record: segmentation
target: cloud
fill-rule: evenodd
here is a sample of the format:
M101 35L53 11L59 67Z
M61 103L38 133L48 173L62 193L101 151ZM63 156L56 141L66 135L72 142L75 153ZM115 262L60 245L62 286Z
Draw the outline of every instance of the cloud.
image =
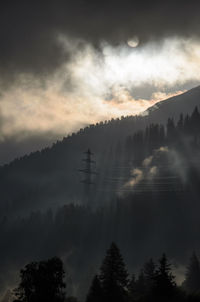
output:
M125 190L126 191L127 189L134 190L136 186L143 182L145 188L145 186L148 181L152 181L155 177L159 180L161 170L164 168L168 173L166 177L172 178L177 181L177 179L183 184L187 184L190 171L192 165L194 165L195 169L198 168L194 158L194 162L190 162L190 164L186 163L185 155L187 157L189 153L184 154L179 152L173 148L169 148L168 146L161 146L160 148L153 150L152 154L146 158L142 162L141 167L131 168L131 176L127 182L123 186L119 191L119 194ZM162 163L162 157L165 163L164 167ZM179 189L180 183L177 185L177 189ZM170 187L170 182L169 185Z
M142 50L130 51L126 45L116 48L104 43L101 47L101 55L92 45L84 44L77 48L80 42L67 39L60 35L60 42L70 53L71 60L62 65L54 74L48 76L42 83L40 79L33 76L20 75L17 83L2 93L0 100L0 106L2 122L1 129L1 137L21 133L41 133L52 132L61 135L75 131L80 127L103 120L123 115L138 114L162 99L175 95L180 94L183 90L173 90L173 85L181 85L188 82L197 80L200 75L200 55L198 51L200 45L190 41L192 46L190 52L187 48L188 41L176 40L164 40L159 53L157 51L157 46L153 44L146 45ZM133 92L139 87L144 90L146 85L151 85L152 90L145 99ZM195 52L196 60L192 59Z
M155 166L154 166L150 168L149 172L149 176L151 176L152 177L158 173L158 168Z
M6 68L7 72L14 78L2 87L0 97L0 141L4 142L14 136L16 141L21 141L31 137L45 137L49 136L53 139L60 138L89 124L122 116L139 114L143 112L150 106L161 100L184 92L186 88L193 87L198 81L200 77L200 43L194 38L185 39L176 37L164 39L158 43L152 41L135 48L130 48L127 43L121 42L117 45L112 45L111 40L109 43L101 40L97 49L92 40L81 37L67 36L65 31L56 31L56 40L62 52L63 59L58 65L50 62L55 60L47 53L45 59L49 60L49 69L43 65L42 52L40 57L41 69L44 67L43 71L39 68L36 73L37 66L34 56L39 51L46 40L40 45L38 40L37 47L30 58L27 62L33 65L33 69L14 66L18 63L18 50L13 56L13 60L9 60L10 67ZM22 59L29 50L29 44L21 52ZM6 81L7 77L2 70L1 77ZM60 56L59 52L55 52L55 56ZM7 65L6 58L2 61ZM46 7L51 9L51 5ZM0 62L2 57L0 52Z
M143 160L143 163L142 163L144 167L148 167L151 163L153 159L153 155L152 155L148 157Z
M136 168L132 170L131 173L131 178L126 184L125 182L124 188L129 187L133 187L143 180L144 176L143 171L140 169Z
M155 151L157 152L169 152L169 148L166 146L161 146L160 148Z
M13 81L16 75L26 73L38 76L44 76L57 70L70 56L68 52L64 51L57 38L61 34L65 35L74 39L82 39L98 48L102 41L106 41L110 44L115 45L126 42L134 36L138 38L141 45L150 40L158 40L164 37L174 36L189 37L193 36L199 38L199 17L200 3L195 0L188 1L184 0L161 2L157 0L153 0L148 3L144 0L92 1L91 0L63 1L28 1L23 0L19 2L2 1L0 13L0 39L1 43L0 56L0 62L1 80L5 82Z
M162 146L158 149L153 150L153 154L149 156L142 161L142 165L141 168L136 168L132 169L130 178L123 186L123 188L130 188L132 189L137 185L144 180L145 181L152 180L159 172L159 166L156 166L154 162L155 162L156 157L160 155L162 153L169 153L169 150L167 146Z

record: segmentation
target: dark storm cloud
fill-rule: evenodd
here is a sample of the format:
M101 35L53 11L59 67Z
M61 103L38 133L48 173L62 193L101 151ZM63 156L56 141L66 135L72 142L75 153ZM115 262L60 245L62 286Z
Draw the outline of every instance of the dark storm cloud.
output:
M189 36L193 35L198 36L200 29L199 20L200 1L161 1L155 0L151 1L137 0L103 1L85 0L51 1L24 1L4 1L0 8L0 68L1 78L5 83L9 80L14 80L16 74L21 73L31 73L45 76L61 65L64 60L68 59L69 55L58 42L57 38L60 33L72 38L80 38L97 46L103 39L113 44L117 43L124 42L133 35L137 35L142 43L150 39L157 39L171 35Z

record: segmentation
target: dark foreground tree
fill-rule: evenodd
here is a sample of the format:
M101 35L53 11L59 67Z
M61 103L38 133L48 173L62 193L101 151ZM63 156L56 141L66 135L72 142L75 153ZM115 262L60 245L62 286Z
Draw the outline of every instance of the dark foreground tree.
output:
M146 287L144 273L142 268L139 273L138 277L136 281L136 289L135 296L133 302L134 300L139 301L144 301L146 292Z
M103 294L101 284L99 280L99 278L96 274L95 277L94 277L86 299L86 302L102 302L103 300Z
M66 302L78 302L78 299L77 298L73 296L70 296L66 298L65 301Z
M132 276L128 284L128 290L129 296L129 300L132 301L134 300L137 294L137 284L135 274L132 274Z
M165 254L163 254L163 255L159 261L159 265L158 269L156 273L155 282L155 286L154 290L155 298L158 298L158 300L162 299L162 301L169 301L173 299L176 295L176 285L174 280L175 278L172 273L171 270L171 266L169 263Z
M150 301L154 301L154 294L156 279L157 274L156 270L156 266L152 258L149 261L144 264L143 273L144 271L145 289L145 297L148 297L149 302Z
M199 261L195 253L194 252L192 256L190 259L189 265L188 265L186 274L186 278L183 284L184 289L189 293L194 294L200 294L200 266Z
M46 261L33 262L25 266L25 268L20 271L20 276L21 280L19 285L17 289L15 289L16 301L23 302L42 302L46 301L53 302L63 302L65 299L65 294L64 292L65 284L63 280L64 276L63 263L59 258L55 257Z
M102 288L105 302L109 301L121 302L125 301L127 297L128 275L123 259L118 247L113 242L107 252L106 256L101 267L101 271L99 276Z

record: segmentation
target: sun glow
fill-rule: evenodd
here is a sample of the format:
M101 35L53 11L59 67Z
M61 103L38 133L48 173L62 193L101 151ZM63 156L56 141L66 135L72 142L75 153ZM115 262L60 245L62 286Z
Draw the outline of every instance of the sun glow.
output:
M126 44L116 47L103 43L100 50L96 50L90 45L86 44L78 48L78 42L74 42L62 37L59 42L71 53L71 59L52 75L47 78L44 87L37 83L37 79L23 76L18 85L6 91L1 97L0 107L1 119L1 140L5 136L21 133L27 135L31 133L52 132L61 135L74 131L88 124L124 115L139 114L155 103L184 91L184 85L192 81L200 81L200 44L192 40L168 39L159 44L151 43L133 49Z
M137 47L139 44L139 40L137 36L136 36L132 38L127 41L128 46L132 47L133 48Z
M107 93L110 88L114 85L122 85L128 89L147 84L162 88L172 87L190 80L199 80L200 76L200 45L187 41L174 39L172 40L165 40L162 45L150 44L147 45L142 48L135 49L133 50L124 46L114 48L106 44L102 45L102 49L103 57L99 58L97 53L90 47L86 48L84 53L69 66L72 76L83 83L88 88L88 91L94 91L98 94L102 94ZM193 45L188 53L188 44Z

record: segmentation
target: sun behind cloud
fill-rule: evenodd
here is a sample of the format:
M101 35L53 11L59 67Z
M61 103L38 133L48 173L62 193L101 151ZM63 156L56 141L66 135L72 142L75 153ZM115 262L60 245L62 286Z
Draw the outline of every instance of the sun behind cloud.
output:
M162 45L149 44L132 51L125 45L114 47L102 42L101 53L86 43L79 49L76 43L66 38L62 38L63 47L70 45L71 59L52 75L46 78L43 86L36 77L27 77L25 73L16 85L5 91L1 96L0 108L1 120L1 138L16 135L22 138L33 133L53 133L60 136L65 135L89 124L125 115L138 115L157 102L185 91L184 85L191 81L196 81L200 79L200 44L192 40L168 39L163 41ZM147 85L151 86L150 92L146 98L134 93L138 88L145 91ZM180 85L182 89L175 89Z

